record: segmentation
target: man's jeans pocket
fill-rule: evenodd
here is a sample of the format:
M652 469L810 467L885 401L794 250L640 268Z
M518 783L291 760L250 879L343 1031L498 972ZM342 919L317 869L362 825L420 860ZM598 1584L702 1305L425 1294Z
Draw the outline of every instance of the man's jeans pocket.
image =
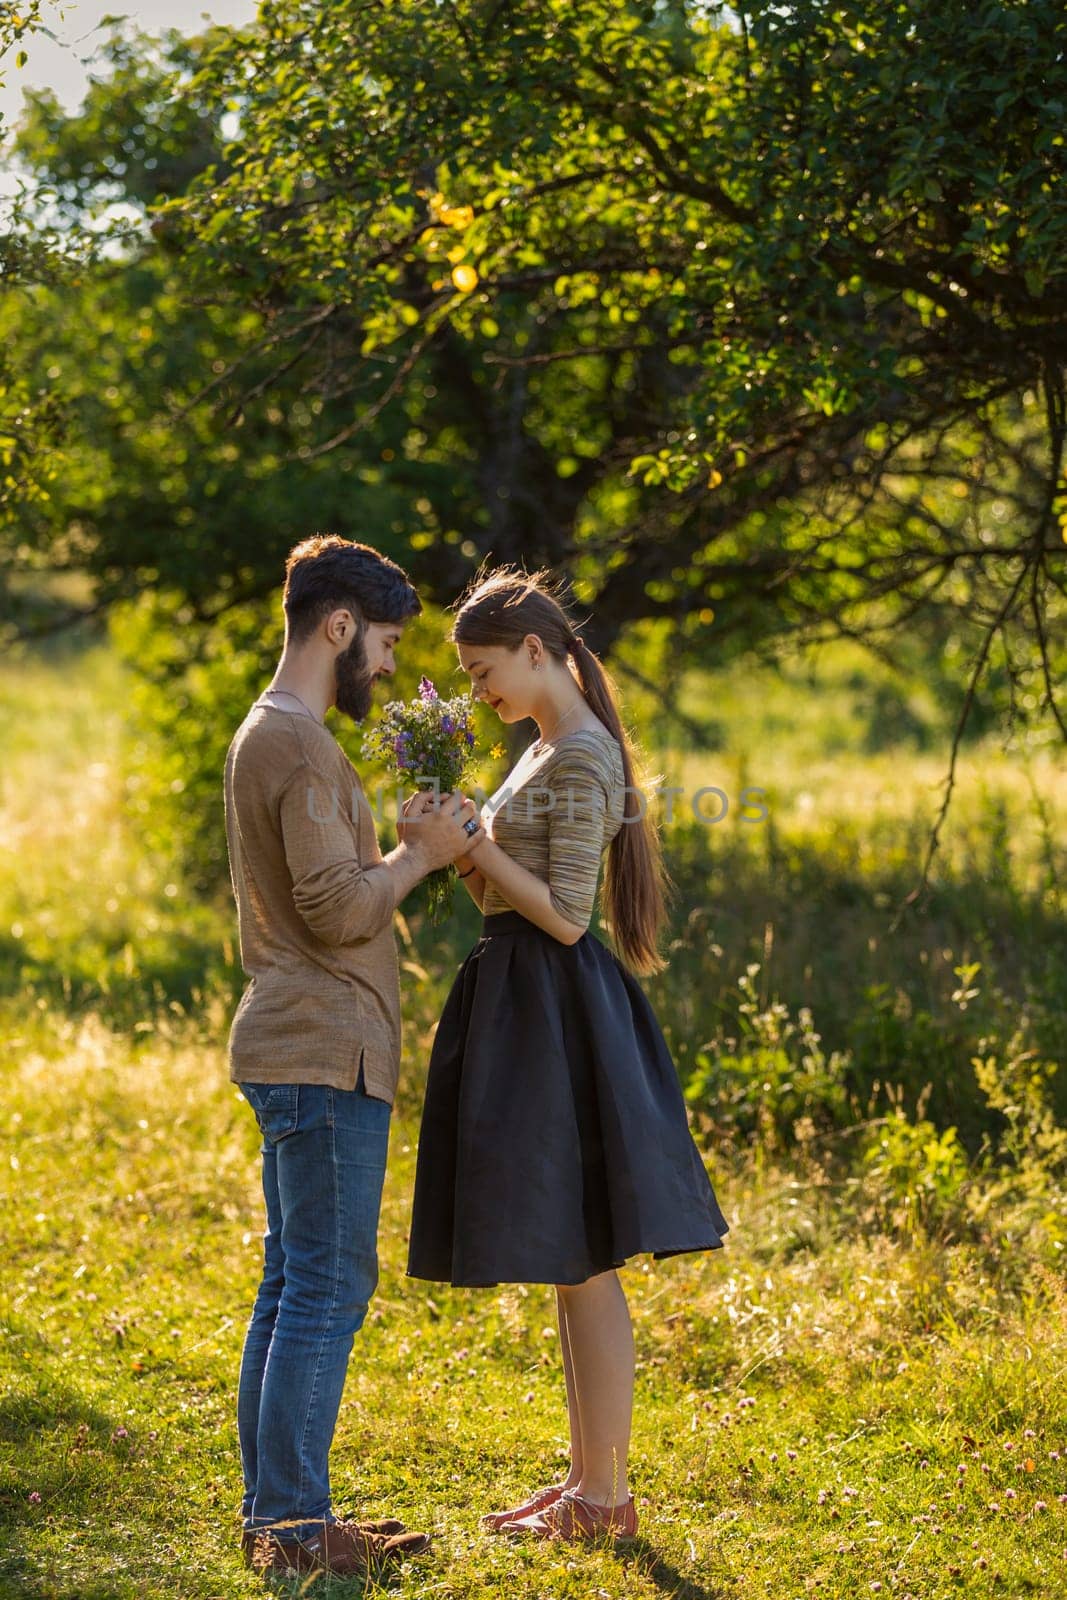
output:
M259 1084L241 1082L238 1087L254 1111L258 1125L266 1141L274 1145L295 1132L298 1126L299 1106L299 1084Z

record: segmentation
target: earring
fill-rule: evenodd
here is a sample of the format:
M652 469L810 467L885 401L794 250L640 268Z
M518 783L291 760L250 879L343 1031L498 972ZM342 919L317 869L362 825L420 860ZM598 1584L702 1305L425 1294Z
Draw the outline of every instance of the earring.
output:
M534 671L540 671L542 668L542 663L539 661L535 661L531 664Z

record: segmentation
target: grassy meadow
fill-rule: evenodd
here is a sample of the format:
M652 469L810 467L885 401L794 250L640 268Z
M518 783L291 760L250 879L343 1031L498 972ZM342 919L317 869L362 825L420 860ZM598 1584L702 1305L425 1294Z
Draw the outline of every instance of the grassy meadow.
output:
M712 704L719 732L712 752L654 751L673 782L768 789L767 823L680 824L667 841L678 894L669 971L651 983L732 1230L724 1252L625 1269L640 1357L632 1475L643 1528L631 1551L517 1546L480 1532L478 1517L560 1470L566 1434L551 1294L542 1288L455 1292L403 1278L420 1083L436 1012L475 923L465 910L443 931L402 925L407 1004L405 1058L383 1217L381 1286L354 1354L332 1462L337 1506L435 1530L434 1550L375 1582L278 1584L279 1593L396 1595L407 1600L769 1600L1067 1596L1067 1155L1061 1063L1067 1060L1067 916L1062 895L1067 775L1042 746L968 745L930 896L891 933L894 912L916 882L948 752L909 737L871 749L865 741L887 701L849 659L822 681L737 669L687 691L693 709ZM225 1075L225 1035L239 982L230 903L191 896L167 854L139 849L130 824L130 677L105 641L73 639L0 668L0 1159L4 1268L0 1283L0 1600L235 1600L264 1590L237 1554L239 1471L233 1407L242 1330L257 1279L261 1220L254 1121Z

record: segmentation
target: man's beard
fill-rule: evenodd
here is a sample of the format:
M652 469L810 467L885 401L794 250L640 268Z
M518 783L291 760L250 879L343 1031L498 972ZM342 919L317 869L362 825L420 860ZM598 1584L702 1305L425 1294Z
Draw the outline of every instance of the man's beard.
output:
M357 634L348 648L337 656L335 661L337 709L355 722L361 722L367 715L371 707L373 691L376 676L367 671L367 659L363 636Z

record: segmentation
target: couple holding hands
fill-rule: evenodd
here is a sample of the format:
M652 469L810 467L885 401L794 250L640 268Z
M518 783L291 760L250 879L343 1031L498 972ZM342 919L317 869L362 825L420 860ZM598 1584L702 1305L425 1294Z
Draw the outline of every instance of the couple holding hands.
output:
M616 1269L631 1257L720 1248L727 1226L690 1133L674 1063L636 975L656 971L664 902L656 835L637 797L634 758L609 678L542 577L504 568L481 575L456 608L452 639L474 690L506 724L533 718L540 731L481 815L463 796L414 796L402 810L396 848L383 857L360 777L323 721L330 706L359 724L421 601L404 571L372 548L335 537L312 537L290 552L284 589L285 647L273 679L234 734L225 765L226 830L246 986L229 1034L230 1071L260 1125L266 1219L263 1274L243 1347L237 1407L244 1485L242 1545L260 1571L356 1574L426 1548L430 1539L391 1518L370 1524L334 1515L327 1464L353 1341L378 1280L377 1235L391 1111L400 1063L401 999L392 914L422 877L452 863L483 916L481 936L457 973L432 1045L418 1153L408 1267L410 1276L476 1288L516 1282L555 1285L570 1431L570 1470L563 1481L531 1491L521 1504L483 1516L484 1526L509 1536L568 1541L633 1537L638 1522L626 1475L635 1370L631 1319ZM617 956L588 931L603 857L603 906Z

